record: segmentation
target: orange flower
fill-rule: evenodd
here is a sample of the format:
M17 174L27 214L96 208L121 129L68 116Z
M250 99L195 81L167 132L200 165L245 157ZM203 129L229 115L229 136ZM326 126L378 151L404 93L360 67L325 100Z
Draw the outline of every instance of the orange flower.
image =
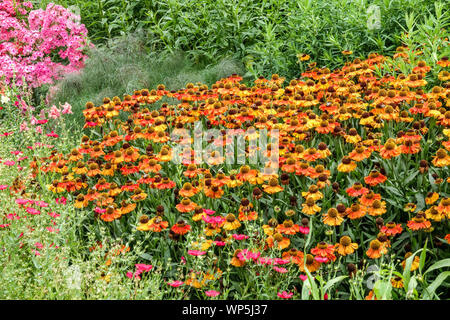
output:
M339 244L336 244L337 251L341 256L345 256L354 253L355 250L358 249L358 245L357 243L353 243L351 242L351 238L348 236L344 236L340 238Z
M250 168L248 165L245 165L241 167L239 172L236 176L236 178L242 181L247 181L257 175L257 170L251 169Z
M294 224L292 220L286 220L282 223L284 224L279 224L276 229L279 233L287 235L295 235L298 231L299 233L300 229L299 225L295 224Z
M366 252L366 254L369 258L374 259L380 258L382 254L388 253L387 252L387 251L379 240L375 239L370 242L370 244L369 248Z
M191 197L201 191L197 188L193 187L191 183L187 182L186 182L181 189L180 191L179 189L179 194L184 197Z
M189 224L185 224L187 223L183 220L179 220L176 224L172 226L171 230L176 234L181 235L183 235L190 231L191 227Z
M311 253L317 256L324 257L322 258L326 258L329 260L334 261L336 260L336 256L334 255L335 247L334 245L327 244L327 243L323 241L319 243L318 243L316 247L312 249L311 248Z
M381 149L380 151L380 155L385 159L391 159L391 158L399 156L401 153L400 147L396 146L395 141L394 143L393 139L388 139L388 140L385 144Z
M276 233L272 236L269 236L266 241L269 247L269 248L273 248L276 244L276 247L280 250L282 250L290 246L290 239L286 237L283 237L282 234L278 233Z
M372 216L379 216L385 213L386 211L386 202L384 201L376 200L368 207L367 208L367 213Z
M302 205L302 212L308 215L313 215L316 213L321 211L321 208L315 204L315 200L313 198L309 197Z
M365 206L369 206L376 200L381 200L381 196L380 194L376 194L371 191L370 192L362 196L359 200L361 204Z
M271 178L268 185L263 185L264 191L270 194L273 194L284 190L284 188L279 185L278 181L279 180L275 178Z
M371 150L362 146L358 146L349 154L349 158L355 161L361 161L370 157L371 153Z
M179 204L176 205L176 209L179 211L184 213L192 211L196 208L197 204L193 202L188 198L184 197L182 200Z
M323 222L328 225L333 226L337 226L341 225L344 220L339 214L336 208L330 208L327 213L323 215Z
M364 207L358 204L352 204L352 206L346 209L346 213L348 217L352 220L361 218L366 215L366 211Z
M206 196L210 198L217 199L221 198L224 192L220 187L214 185L209 188L207 187L205 187L204 192Z
M317 271L320 267L321 263L315 259L314 260L314 256L310 254L307 254L306 257L303 257L299 264L299 267L301 272L305 272L305 267L306 265L306 269L311 273Z
M369 193L369 190L363 186L360 182L355 182L353 186L349 188L346 189L347 194L348 194L353 197L357 197Z
M229 231L234 230L240 227L241 225L241 223L236 219L234 214L231 213L226 216L226 220L223 226L223 229Z
M379 172L375 170L373 170L368 176L364 178L365 183L373 187L374 186L375 186L386 181L387 179L387 177Z
M408 228L409 228L414 231L420 230L427 229L431 227L431 222L425 219L424 215L420 213L419 213L414 217L413 216L412 220L409 220L407 224Z
M402 230L401 224L397 224L394 222L389 222L384 226L382 227L380 231L389 236L394 236L401 233L403 229Z
M337 170L340 172L345 172L347 173L352 171L356 169L357 165L356 162L352 161L349 157L343 157L342 161L338 166Z

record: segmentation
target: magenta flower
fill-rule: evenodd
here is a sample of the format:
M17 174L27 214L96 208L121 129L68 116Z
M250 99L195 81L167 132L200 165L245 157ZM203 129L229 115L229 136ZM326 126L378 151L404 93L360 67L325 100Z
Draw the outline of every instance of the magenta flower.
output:
M143 271L147 272L151 270L153 267L152 265L142 264L136 264L135 266L139 272L140 271L143 272Z
M300 275L299 278L303 281L305 281L309 278L305 275Z
M206 252L205 251L195 250L188 250L188 254L195 256L200 256L206 254Z
M236 240L242 240L247 239L250 237L244 234L233 234L232 237Z
M38 210L34 208L28 207L27 206L26 210L29 214L36 215L38 215L42 213Z
M208 290L210 291L205 291L205 294L209 297L215 297L221 294L220 293L220 292L213 290Z
M274 266L273 269L278 272L280 273L284 273L283 274L288 272L288 270L286 268Z
M278 297L285 299L289 299L292 298L293 294L294 293L289 293L285 291L281 292L281 293L279 292L277 293Z
M215 211L210 209L203 209L203 212L209 215L211 215L215 213Z
M0 185L0 190L4 190L8 188L10 186L6 185Z
M185 284L183 283L185 282L178 280L170 282L166 283L170 286L174 287L178 287Z

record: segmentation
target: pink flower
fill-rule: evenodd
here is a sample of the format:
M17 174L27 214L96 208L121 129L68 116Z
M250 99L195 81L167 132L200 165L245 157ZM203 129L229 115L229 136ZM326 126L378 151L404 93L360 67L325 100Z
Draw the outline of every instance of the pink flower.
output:
M36 205L40 207L47 207L50 205L44 201L36 201L34 202L35 204Z
M97 207L93 210L97 213L102 214L106 212L106 209L104 208Z
M37 133L42 134L43 132L42 127L40 126L36 126L36 128L35 128Z
M68 103L66 102L63 106L62 104L63 109L62 110L62 114L73 114L72 110L72 106Z
M52 137L56 138L60 136L59 135L55 133L54 132L52 129L51 133L45 135L49 136L47 137Z
M36 242L35 245L36 248L41 249L44 247L42 243Z
M209 215L211 215L215 213L215 211L210 209L203 209L203 212Z
M288 264L290 261L290 259L284 259L278 258L274 258L274 265L280 264L281 265Z
M7 166L11 166L15 165L15 161L9 160L2 163Z
M54 105L52 105L52 106L49 113L49 117L53 119L58 119L61 115L60 110Z
M300 275L299 278L303 281L305 281L309 278L305 275Z
M299 231L303 234L308 234L310 231L309 227L300 226Z
M33 203L33 201L31 200L20 198L19 198L15 200L16 204L20 205L24 205L30 202L31 203Z
M126 273L126 276L131 279L136 278L136 279L140 279L140 278L139 274L141 274L136 272L134 273L133 273L129 271L129 272Z
M244 234L233 234L232 237L236 240L242 240L247 239L250 237Z
M36 215L42 214L41 213L40 211L36 209L31 207L27 207L26 210L29 214Z
M181 258L181 264L186 264L186 259L183 255Z
M19 128L21 132L26 131L30 130L29 129L29 128L26 121L24 121L20 126L20 128Z
M58 204L62 204L66 205L67 201L67 198L66 198L62 196L63 197L57 198L56 199L56 203Z
M174 287L178 287L185 284L183 283L185 282L178 280L170 282L166 283L170 286Z
M227 244L225 242L221 241L214 241L214 244L217 246L224 246Z
M317 256L313 258L315 259L315 260L322 263L326 263L328 260L328 258L326 257Z
M195 250L188 250L188 254L195 256L200 256L206 254L206 252L205 251Z
M284 273L283 274L288 272L288 270L286 268L274 266L273 269L278 272L280 273Z
M138 269L136 270L143 272L141 271L146 271L146 272L150 271L153 267L152 265L142 264L137 264L134 266Z
M289 299L292 298L293 294L294 293L289 293L285 291L281 292L281 293L279 292L277 293L278 297L285 299Z
M208 290L210 291L205 291L205 294L209 297L215 297L219 295L220 293L220 292L213 290Z
M8 188L10 186L6 185L0 185L0 190L4 190Z
M50 212L47 214L54 218L60 217L60 214L58 214L54 212Z

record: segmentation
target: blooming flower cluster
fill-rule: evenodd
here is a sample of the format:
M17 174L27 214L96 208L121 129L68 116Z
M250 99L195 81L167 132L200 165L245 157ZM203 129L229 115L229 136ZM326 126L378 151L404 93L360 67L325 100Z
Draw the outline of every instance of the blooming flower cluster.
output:
M45 10L41 9L33 10L33 3L13 0L5 0L0 3L0 77L4 77L7 84L15 80L15 84L21 86L23 77L29 87L38 87L43 84L50 83L65 73L76 71L83 67L86 58L85 49L89 46L87 38L87 30L84 25L80 23L80 18L64 7L49 3Z

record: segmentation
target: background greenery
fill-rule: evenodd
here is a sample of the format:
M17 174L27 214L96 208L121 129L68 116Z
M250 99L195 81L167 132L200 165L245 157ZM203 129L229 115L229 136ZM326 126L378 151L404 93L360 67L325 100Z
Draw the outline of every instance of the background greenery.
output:
M306 53L321 66L326 66L333 69L342 65L345 61L340 51L351 50L357 56L366 56L371 50L383 54L391 52L400 44L400 34L405 23L405 13L413 14L419 23L429 13L434 13L433 0L333 0L323 1L301 0L166 0L162 1L148 0L125 1L121 0L52 0L67 7L73 6L81 11L81 20L87 27L92 41L96 44L102 44L122 35L127 35L137 30L143 35L144 44L150 52L165 54L180 51L185 52L188 58L196 64L200 63L213 64L224 58L233 58L245 63L247 76L267 76L277 72L289 78L299 77L300 71L297 58L298 53ZM367 23L371 15L368 10L371 5L379 6L381 17L380 29L369 30ZM50 0L39 1L39 6L45 6Z

